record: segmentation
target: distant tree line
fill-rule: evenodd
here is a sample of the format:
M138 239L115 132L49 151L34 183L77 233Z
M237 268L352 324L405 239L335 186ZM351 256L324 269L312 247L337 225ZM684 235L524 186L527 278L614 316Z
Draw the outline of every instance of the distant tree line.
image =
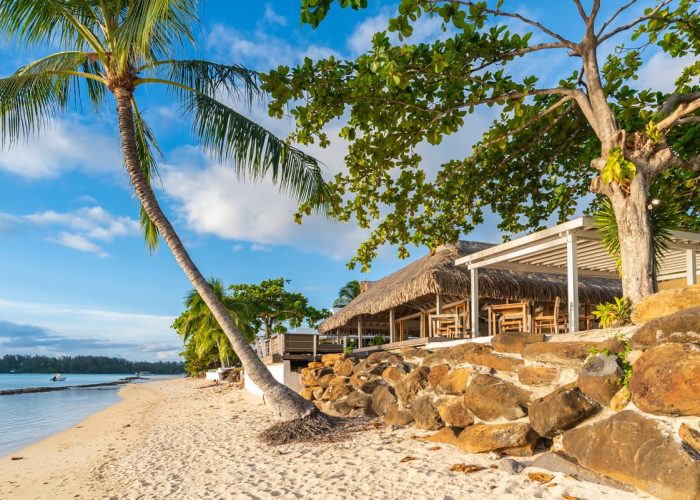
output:
M179 374L184 373L184 367L182 362L160 361L155 362L139 361L130 361L120 358L101 356L73 356L51 357L40 355L12 355L8 354L0 358L0 373L7 373L11 371L18 373L72 373L101 374L114 373L127 374L147 371L153 374Z

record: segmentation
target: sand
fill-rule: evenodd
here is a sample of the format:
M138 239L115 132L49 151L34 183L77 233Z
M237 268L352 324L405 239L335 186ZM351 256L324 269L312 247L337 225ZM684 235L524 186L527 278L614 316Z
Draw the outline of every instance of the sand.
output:
M205 381L181 379L125 386L121 391L124 400L91 416L75 427L0 459L0 499L96 499L296 498L354 499L461 498L481 499L552 498L608 499L649 498L589 483L557 473L549 484L541 484L528 478L528 473L539 471L533 467L515 474L489 468L499 460L495 456L466 454L446 445L439 447L415 438L429 433L409 428L393 430L384 426L354 433L348 440L330 444L300 444L271 448L258 442L254 436L272 423L271 417L260 399L244 391L221 386L213 387ZM480 465L486 469L473 473L451 472L449 467L458 463ZM416 459L401 463L407 455Z

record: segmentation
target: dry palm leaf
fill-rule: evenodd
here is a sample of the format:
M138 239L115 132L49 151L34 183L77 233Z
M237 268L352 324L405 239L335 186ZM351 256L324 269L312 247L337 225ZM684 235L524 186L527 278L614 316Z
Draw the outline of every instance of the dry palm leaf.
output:
M561 495L564 500L580 500L578 497L572 496L565 494L563 494Z
M434 446L428 449L430 451L437 451L441 449L443 449L439 446Z
M450 471L455 472L473 473L485 469L483 466L465 464L459 463L461 464L454 464L450 469Z
M555 477L551 474L536 472L532 472L534 473L529 473L528 476L531 480L539 482L543 484L549 483L549 482Z
M418 459L417 458L413 456L406 456L400 460L400 463L403 463L411 461Z

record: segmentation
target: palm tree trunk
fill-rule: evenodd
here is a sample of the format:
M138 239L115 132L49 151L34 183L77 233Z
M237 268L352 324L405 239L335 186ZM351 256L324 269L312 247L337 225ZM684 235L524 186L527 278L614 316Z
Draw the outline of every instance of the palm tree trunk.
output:
M277 382L247 342L224 306L191 259L176 232L162 210L145 176L137 155L132 106L132 92L129 88L117 87L112 90L116 98L121 144L125 165L135 192L145 211L156 227L168 246L179 265L209 308L231 343L242 364L245 371L265 395L265 399L279 419L286 420L298 419L310 415L316 411L316 407L287 387Z

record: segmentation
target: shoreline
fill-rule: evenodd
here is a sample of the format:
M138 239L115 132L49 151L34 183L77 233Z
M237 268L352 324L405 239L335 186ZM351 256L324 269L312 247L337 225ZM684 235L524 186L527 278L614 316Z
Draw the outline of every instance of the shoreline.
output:
M225 385L214 386L202 380L175 379L123 386L120 391L123 400L86 418L76 426L0 458L0 499L123 498L301 498L446 498L450 497L519 499L536 497L561 499L563 495L589 499L629 499L641 497L612 488L583 482L556 472L548 485L529 480L527 474L541 469L528 468L516 475L492 467L499 462L497 456L467 454L448 446L436 446L421 439L426 433L410 428L394 429L383 426L355 433L339 443L299 444L270 447L260 444L255 436L274 422L261 399ZM484 468L472 474L450 471L451 466L459 463L476 465ZM22 456L22 460L11 460L12 456Z

